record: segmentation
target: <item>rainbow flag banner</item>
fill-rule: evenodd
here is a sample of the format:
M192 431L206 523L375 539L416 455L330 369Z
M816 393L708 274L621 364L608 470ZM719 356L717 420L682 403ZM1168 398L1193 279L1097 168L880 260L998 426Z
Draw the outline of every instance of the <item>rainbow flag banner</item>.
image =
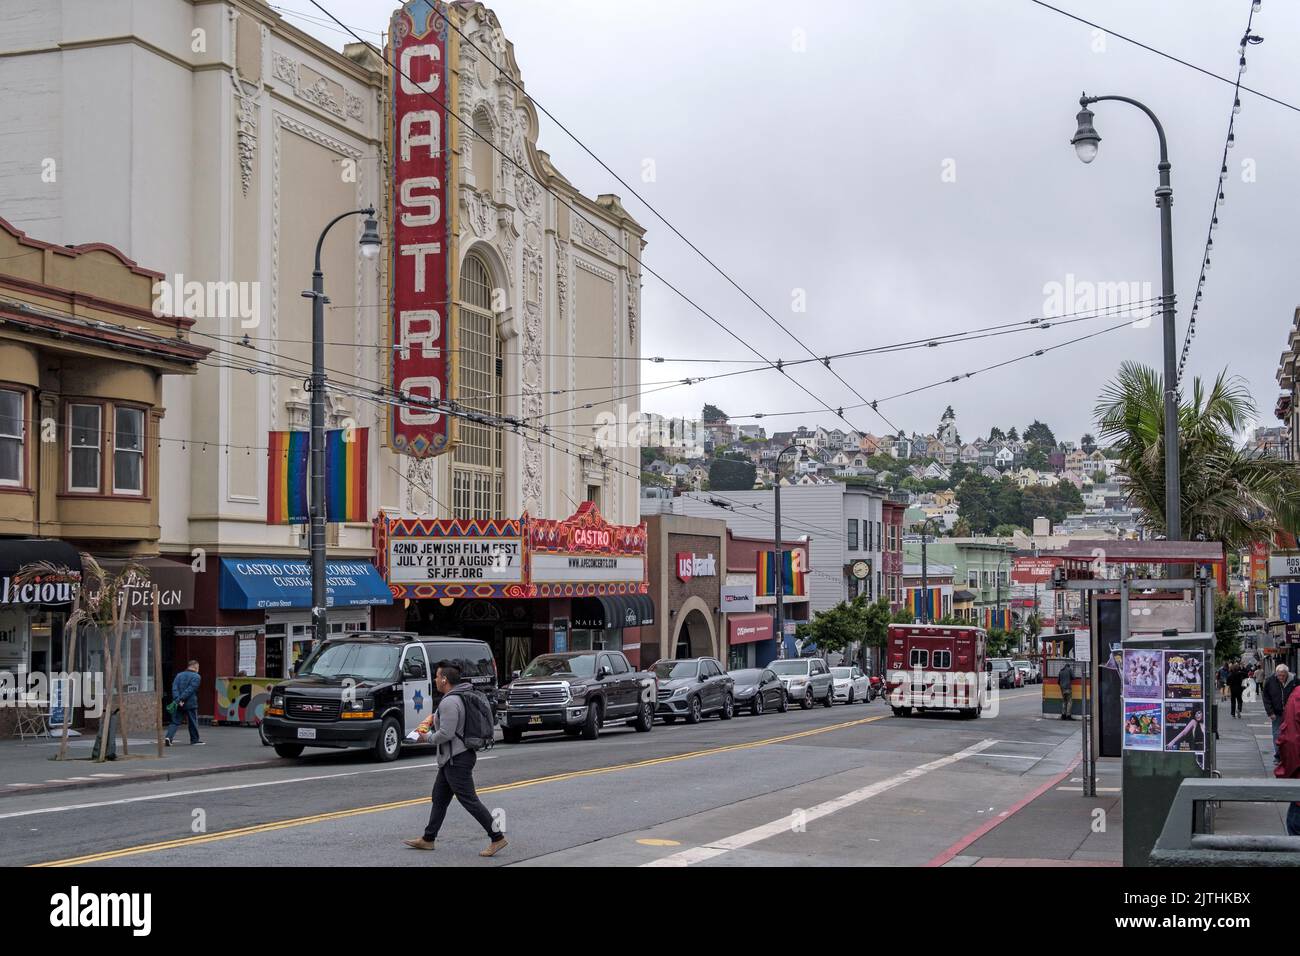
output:
M344 430L328 431L326 438L326 512L328 522L366 522L368 513L367 490L369 428L357 428L350 431Z
M942 618L941 588L924 589L917 587L907 589L905 608L914 619L922 618L922 609L926 610L925 619L932 622L936 622Z
M272 431L268 437L267 524L287 524L306 523L310 520L307 493L309 432Z
M1008 632L1012 630L1013 624L1011 609L1006 608L1000 609L987 607L980 609L981 625L985 631L999 629Z
M776 596L776 551L763 551L757 553L756 582L756 596ZM783 596L806 596L805 572L795 560L796 551L784 551L782 572Z
M369 428L327 431L325 447L326 520L330 522L365 522L368 510L367 478ZM267 524L300 524L310 522L309 493L309 433L305 431L269 432Z

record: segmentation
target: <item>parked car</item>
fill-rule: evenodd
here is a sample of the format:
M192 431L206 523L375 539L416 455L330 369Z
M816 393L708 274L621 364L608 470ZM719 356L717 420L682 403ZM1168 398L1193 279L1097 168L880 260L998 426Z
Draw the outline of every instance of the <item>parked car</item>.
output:
M990 660L992 678L1000 689L1010 689L1023 685L1023 676L1013 665L1009 658L996 658Z
M376 760L393 761L405 746L422 746L405 742L404 735L432 711L440 697L433 685L433 669L440 660L455 661L465 675L492 700L495 694L496 672L490 648L483 641L418 636L403 632L353 632L330 636L302 663L293 678L273 686L259 733L282 758L298 758L306 747L343 748L370 748Z
M837 701L843 700L850 704L857 702L869 702L871 692L869 679L857 665L852 666L839 666L831 668L834 698Z
M831 707L834 702L833 679L825 661L819 658L796 658L775 661L769 666L783 682L789 699L798 701L803 709L810 709L819 699L825 707Z
M652 728L656 704L655 679L651 673L634 670L620 651L590 650L540 655L532 660L500 697L503 705L500 719L504 743L518 743L526 731L561 729L568 735L590 740L598 738L601 726L610 721L622 720L640 732L647 732Z
M736 706L742 708L748 707L751 714L759 716L769 709L774 709L784 713L788 710L789 700L783 682L770 668L756 668L729 671L730 675L733 679Z
M716 714L723 720L730 720L734 713L735 699L734 680L715 658L704 657L690 659L660 660L651 669L657 683L657 715L670 724L682 716L688 724L698 723L705 715Z
M1017 659L1012 662L1014 667L1022 672L1025 684L1038 684L1042 682L1041 672L1037 663L1031 660L1023 659Z

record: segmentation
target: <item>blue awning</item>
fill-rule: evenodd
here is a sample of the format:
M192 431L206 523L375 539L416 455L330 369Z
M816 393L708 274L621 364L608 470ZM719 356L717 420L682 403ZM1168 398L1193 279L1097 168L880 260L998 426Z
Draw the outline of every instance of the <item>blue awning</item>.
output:
M307 561L254 558L220 558L219 607L225 610L244 610L311 607L311 566ZM385 605L392 603L391 591L375 566L367 561L340 561L326 562L327 605L331 607Z

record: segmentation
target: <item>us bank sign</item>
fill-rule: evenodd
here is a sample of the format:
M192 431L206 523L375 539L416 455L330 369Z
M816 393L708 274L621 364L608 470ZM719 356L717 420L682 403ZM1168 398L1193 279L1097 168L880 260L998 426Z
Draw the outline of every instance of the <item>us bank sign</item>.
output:
M391 241L389 248L392 354L392 387L411 402L399 402L390 412L390 442L398 452L422 458L447 452L455 438L454 420L441 411L441 403L454 394L456 365L454 350L456 314L452 300L457 287L456 210L456 126L448 109L459 101L455 65L458 55L457 33L449 29L447 5L429 0L412 0L394 13L390 24L389 91L392 108L386 132L392 171L388 194Z

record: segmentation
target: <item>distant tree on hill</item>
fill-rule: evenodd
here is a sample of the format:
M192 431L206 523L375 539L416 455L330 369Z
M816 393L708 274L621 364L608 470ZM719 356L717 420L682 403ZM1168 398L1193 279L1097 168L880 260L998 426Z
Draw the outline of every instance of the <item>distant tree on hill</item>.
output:
M726 421L728 417L723 411L716 406L707 403L703 406L702 419L705 423L720 422Z
M1095 451L1097 446L1094 436L1090 433L1085 433L1080 440L1080 449L1086 453L1090 454Z
M1014 426L1008 430L1006 437L1008 441L1017 442L1020 440L1019 435L1016 428Z
M1035 419L1033 423L1024 430L1023 436L1025 443L1036 445L1045 450L1050 450L1056 446L1056 440L1052 431L1047 425Z
M990 442L997 441L1002 441L1006 439L1006 436L1000 427L994 426L990 428L988 437Z
M714 490L752 490L756 475L756 468L754 464L738 456L734 458L728 457L720 457L715 459L709 469L709 489Z

